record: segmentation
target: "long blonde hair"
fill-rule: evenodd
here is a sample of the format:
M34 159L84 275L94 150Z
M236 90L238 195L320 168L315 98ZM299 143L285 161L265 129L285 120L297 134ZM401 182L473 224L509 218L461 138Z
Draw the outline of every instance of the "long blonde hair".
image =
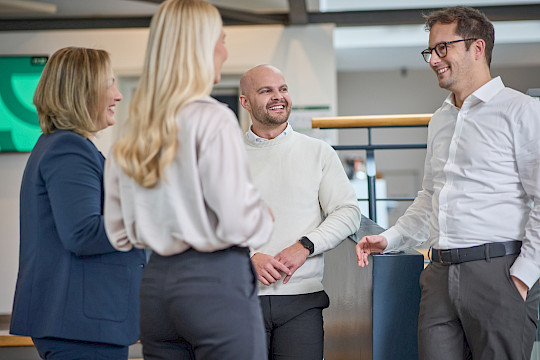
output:
M154 186L163 175L163 168L173 160L178 146L176 116L181 108L192 101L210 95L214 81L214 48L221 32L222 22L219 12L213 5L201 0L167 0L161 4L151 21L149 38L143 71L130 105L129 117L126 123L126 133L115 143L113 153L116 160L126 174L134 179L139 185L149 188Z
M50 134L58 130L68 130L73 131L84 137L89 137L97 132L96 122L100 95L105 91L106 81L110 67L110 58L107 51L87 48L67 47L55 52L48 61L44 69L33 97L33 102L36 107L40 126L44 134Z

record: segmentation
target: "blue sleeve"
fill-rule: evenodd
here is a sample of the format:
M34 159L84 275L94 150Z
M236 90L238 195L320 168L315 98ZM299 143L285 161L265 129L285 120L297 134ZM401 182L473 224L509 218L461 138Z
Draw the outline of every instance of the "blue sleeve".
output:
M77 135L60 137L49 150L41 164L41 175L45 183L57 231L64 248L78 256L103 254L116 251L109 242L105 232L103 216L103 163L99 158L99 153L89 141Z

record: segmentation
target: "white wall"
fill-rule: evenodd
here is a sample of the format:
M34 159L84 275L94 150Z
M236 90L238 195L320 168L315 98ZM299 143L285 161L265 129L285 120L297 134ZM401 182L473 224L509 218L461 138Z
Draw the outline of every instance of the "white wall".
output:
M226 27L226 45L229 51L229 58L223 68L223 73L230 79L239 79L240 75L251 67L264 63L275 65L282 70L287 80L294 104L303 106L330 105L332 113L336 114L336 75L332 33L334 25L313 25L305 27L261 26L253 27ZM148 36L148 29L117 29L113 30L96 30L21 32L0 32L0 55L52 54L57 49L68 46L79 46L105 49L110 53L114 70L119 78L135 78L140 74ZM19 222L19 190L20 182L28 154L0 154L0 290L0 314L10 313L18 266ZM106 154L114 135L114 129L99 135L97 141L98 147ZM119 121L126 116L127 104L123 103L117 114Z
M370 115L432 113L440 106L448 94L447 90L439 89L434 73L430 69L414 70L405 71L397 70L362 72L338 72L338 115ZM380 150L375 152L377 171L387 179L387 197L413 197L421 186L425 154L425 150ZM498 68L493 64L491 76L501 76L505 85L523 92L530 88L540 88L540 65L535 67ZM427 135L427 128L397 128L373 130L373 143L425 143ZM362 129L339 130L339 144L365 144L367 140L367 131ZM388 223L393 224L410 203L395 203L396 207L390 210ZM364 151L345 151L340 153L340 158L348 158L358 156L364 158Z

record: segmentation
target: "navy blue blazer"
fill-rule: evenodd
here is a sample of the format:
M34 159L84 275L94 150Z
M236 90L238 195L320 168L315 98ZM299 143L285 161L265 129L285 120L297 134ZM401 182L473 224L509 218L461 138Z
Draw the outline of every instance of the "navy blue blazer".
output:
M133 344L139 339L139 290L145 259L144 250L137 249L127 252L116 251L109 242L104 229L103 208L104 193L103 182L104 157L91 141L73 132L64 130L40 137L29 158L23 176L20 195L20 250L19 269L9 333L40 338L50 337L125 345Z

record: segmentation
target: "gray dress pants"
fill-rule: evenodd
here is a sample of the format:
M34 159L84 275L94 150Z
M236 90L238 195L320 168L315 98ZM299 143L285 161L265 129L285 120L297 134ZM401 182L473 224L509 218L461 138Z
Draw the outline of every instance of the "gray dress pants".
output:
M421 274L420 283L422 294L419 319L419 356L421 360L453 360L464 359L485 360L530 360L533 345L537 329L540 292L538 281L530 290L525 302L510 277L509 270L518 255L507 256L452 265L447 265L431 262Z
M280 295L260 296L261 305L266 332L268 349L268 360L322 360L324 350L324 332L322 311L329 306L329 298L325 291L296 295Z
M248 248L232 247L228 249L209 253L199 252L193 249L174 256L163 256L153 253L145 270L141 286L141 339L145 360L169 359L224 360L260 360L266 357L265 335L260 305L257 294L256 276L249 257Z

